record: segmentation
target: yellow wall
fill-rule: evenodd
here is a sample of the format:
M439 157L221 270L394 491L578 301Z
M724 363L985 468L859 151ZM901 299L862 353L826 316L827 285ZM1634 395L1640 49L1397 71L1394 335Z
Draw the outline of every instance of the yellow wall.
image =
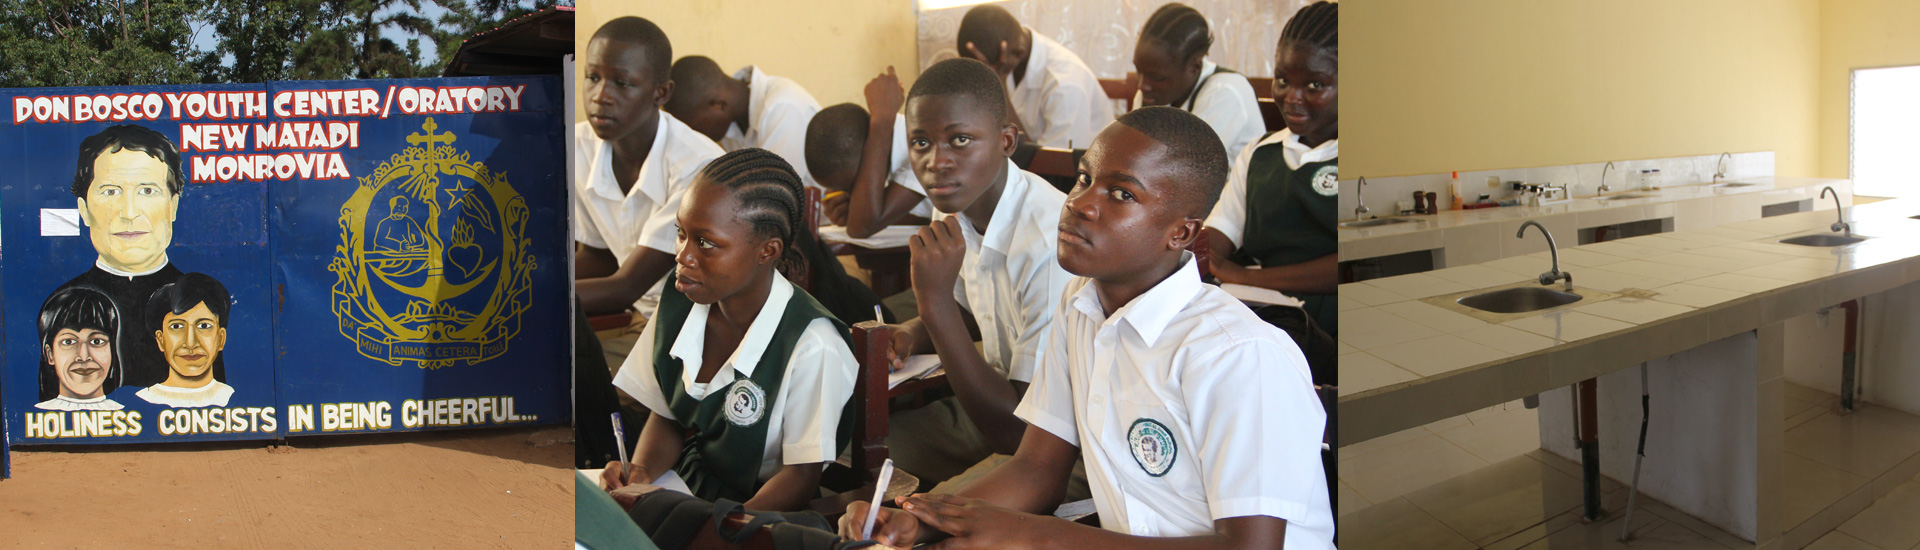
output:
M1342 3L1343 177L1376 177L1770 150L1775 151L1777 175L1810 177L1819 171L1819 86L1822 6L1815 0L1476 0L1437 2L1429 0L1354 0Z
M892 64L906 86L917 76L916 16L912 0L834 0L830 2L793 2L770 0L627 1L579 1L576 16L576 53L583 56L587 41L604 22L627 14L646 18L663 29L671 40L675 58L694 54L712 57L728 72L751 63L772 74L796 80L825 106L845 102L864 103L862 91L867 82ZM576 106L576 116L584 117L582 107ZM577 89L584 89L584 81L575 80Z
M1920 3L1903 0L1826 0L1821 3L1821 54L1818 76L1819 104L1819 177L1849 178L1851 71L1855 69L1920 64Z

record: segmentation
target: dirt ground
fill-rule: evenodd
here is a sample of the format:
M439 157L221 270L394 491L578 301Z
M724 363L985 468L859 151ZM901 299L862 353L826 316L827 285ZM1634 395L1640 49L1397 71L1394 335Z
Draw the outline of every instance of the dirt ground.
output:
M260 442L135 445L93 448L37 447L30 451L14 450L13 478L0 482L0 548L571 548L573 519L571 428L550 427L296 438L283 448Z

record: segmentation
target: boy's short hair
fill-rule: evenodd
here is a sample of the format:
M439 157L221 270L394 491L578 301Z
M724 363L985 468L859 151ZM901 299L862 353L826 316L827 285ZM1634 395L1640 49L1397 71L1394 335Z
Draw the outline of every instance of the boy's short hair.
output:
M590 41L603 39L641 46L646 53L646 70L651 74L659 76L667 75L672 63L672 47L667 35L657 26L646 19L634 16L623 16L609 21L596 30Z
M1185 184L1177 186L1175 193L1192 209L1193 214L1204 217L1218 200L1228 176L1228 159L1222 142L1215 131L1202 119L1181 109L1164 106L1138 108L1119 117L1116 122L1138 131L1169 149L1172 170L1177 179Z
M732 78L723 71L715 61L708 57L695 55L681 58L673 63L670 70L670 77L675 86L674 93L664 108L670 112L679 112L703 106L711 99L725 80Z
M1003 7L993 4L983 4L970 9L963 17L956 35L956 51L962 58L970 55L966 45L971 41L977 50L990 59L998 59L1001 54L1000 42L1005 41L1010 45L1018 39L1023 29L1019 21Z
M931 66L917 78L907 96L909 103L916 98L933 95L957 95L970 98L997 121L1005 121L1007 117L1007 101L1006 91L997 74L985 64L970 58L956 58L942 61Z
M156 289L148 301L144 319L150 327L159 328L167 314L177 315L185 313L196 305L204 303L210 312L217 317L219 328L228 327L231 302L230 294L221 282L205 274L196 272L184 274L179 280Z
M820 110L811 120L807 128L805 140L805 163L817 181L822 174L838 175L857 173L866 140L870 120L868 112L858 104L842 103Z

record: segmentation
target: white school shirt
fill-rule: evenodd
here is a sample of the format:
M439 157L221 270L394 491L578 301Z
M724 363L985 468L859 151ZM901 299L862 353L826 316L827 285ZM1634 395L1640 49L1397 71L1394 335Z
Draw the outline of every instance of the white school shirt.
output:
M1180 269L1108 317L1089 278L1074 279L1060 305L1052 340L1016 416L1080 448L1102 527L1141 536L1170 537L1212 534L1217 519L1261 515L1287 520L1284 545L1288 549L1331 549L1334 525L1320 453L1326 419L1301 352L1287 335L1256 317L1251 310L1219 288L1200 282L1192 254L1186 253Z
M1017 85L1010 74L1006 80L1012 105L1025 125L1030 138L1040 145L1061 148L1073 147L1086 149L1105 126L1115 120L1112 105L1092 70L1074 53L1051 39L1029 29L1032 37L1030 57L1022 80Z
M956 300L972 314L981 331L983 355L987 363L1014 381L1030 382L1054 315L1054 306L1071 277L1057 262L1058 227L1066 196L1037 175L1019 169L1009 159L1006 182L984 235L978 232L962 212L950 215L959 217L965 252L954 290Z
M1204 60L1194 92L1174 103L1173 107L1189 111L1207 123L1221 139L1226 151L1230 154L1241 151L1267 131L1264 120L1259 111L1256 93L1246 76L1238 73L1220 73L1218 64ZM1144 97L1137 91L1133 104L1141 105ZM1238 161L1230 157L1230 162Z
M894 123L893 143L890 149L889 162L890 170L887 181L905 187L924 198L909 211L909 215L932 219L933 211L930 200L925 199L927 194L912 167L908 149L906 122L903 114L896 113Z
M197 388L180 388L158 384L139 390L135 395L150 403L164 405L175 408L205 407L209 406L226 407L235 391L231 386L218 381L211 381L208 385Z
M584 179L576 180L573 201L573 231L575 240L592 247L607 249L622 266L637 247L643 246L670 254L676 251L676 217L682 196L697 174L723 151L713 142L662 110L655 138L633 186L624 196L612 172L612 145L596 136L587 121L574 126L573 173ZM663 276L633 305L643 317L652 317L664 280Z
M850 348L829 319L813 319L795 343L769 419L766 445L758 477L761 482L771 478L783 465L831 462L838 456L835 439L843 406L851 396L858 364ZM794 286L783 277L776 277L767 299L734 352L706 384L695 382L702 367L705 326L712 305L694 304L668 353L683 362L681 381L688 395L696 399L726 398L726 390L735 380L750 377L774 335L788 301L795 296ZM613 384L656 414L678 422L668 405L668 399L655 376L653 344L658 323L649 323L638 338L639 346L626 359Z
M1290 130L1282 129L1253 144L1248 145L1233 159L1229 178L1218 201L1204 224L1218 230L1238 247L1243 244L1247 213L1248 165L1256 150L1267 145L1280 144L1283 148L1283 158L1289 168L1297 169L1303 164L1330 160L1338 158L1338 139L1333 139L1311 148L1305 146Z
M749 90L748 121L749 129L743 132L737 123L731 123L719 144L728 152L757 147L773 152L788 161L807 186L818 187L807 168L805 161L805 138L808 125L821 106L815 98L795 81L787 78L768 75L755 66L750 65L735 72L732 78L748 80Z

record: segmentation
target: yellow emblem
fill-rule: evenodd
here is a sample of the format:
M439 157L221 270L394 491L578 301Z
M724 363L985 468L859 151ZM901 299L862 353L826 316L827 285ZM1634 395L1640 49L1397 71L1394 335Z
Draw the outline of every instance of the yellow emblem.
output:
M456 138L451 132L436 134L436 123L428 117L421 132L408 135L410 145L381 164L371 177L359 177L360 186L342 207L339 222L342 240L328 269L339 277L332 289L332 306L342 335L354 341L361 355L397 366L409 361L426 370L479 362L501 356L520 327L520 315L529 305L535 259L530 253L531 241L523 237L530 210L502 173L495 173L452 146Z

